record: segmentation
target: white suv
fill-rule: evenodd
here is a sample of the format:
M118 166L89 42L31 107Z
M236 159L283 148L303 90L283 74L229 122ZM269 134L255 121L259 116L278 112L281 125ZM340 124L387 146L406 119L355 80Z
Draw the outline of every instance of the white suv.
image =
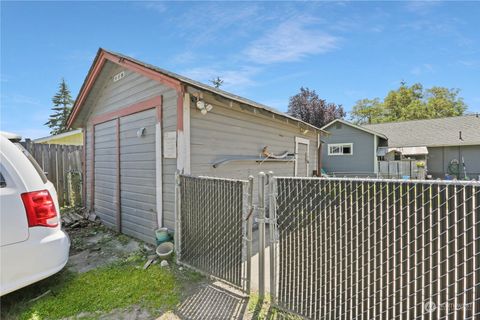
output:
M0 132L0 296L41 280L58 272L64 267L68 260L70 241L67 235L61 230L58 200L56 191L52 183L48 181L43 171L29 153L18 143L20 137L11 133Z

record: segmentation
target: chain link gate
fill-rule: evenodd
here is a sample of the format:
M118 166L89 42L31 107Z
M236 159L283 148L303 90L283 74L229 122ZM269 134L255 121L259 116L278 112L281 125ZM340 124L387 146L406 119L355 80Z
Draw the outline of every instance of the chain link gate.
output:
M176 256L179 263L220 280L248 294L250 290L251 266L250 262L252 253L251 241L252 237L253 187L253 177L248 180L240 180L206 177L197 177L177 174L176 178L177 182L176 192L177 206L175 241Z
M382 180L378 179L312 178L272 177L269 182L270 210L270 264L272 300L277 307L310 319L338 318L345 319L359 318L364 319L415 319L419 318L438 319L474 319L480 317L480 182Z

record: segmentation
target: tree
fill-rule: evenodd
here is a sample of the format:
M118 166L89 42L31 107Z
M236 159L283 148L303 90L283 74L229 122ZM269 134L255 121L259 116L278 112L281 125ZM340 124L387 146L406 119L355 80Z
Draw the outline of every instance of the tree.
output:
M218 75L217 77L211 80L210 81L215 88L218 88L223 85L224 81L225 80L221 79Z
M67 126L67 120L69 115L74 101L71 97L70 91L63 77L59 87L58 92L53 96L52 100L53 106L51 109L53 112L50 116L48 121L45 123L51 130L50 134L54 135L68 131Z
M385 113L385 109L379 98L372 99L364 99L357 101L356 105L352 108L351 114L354 114L356 118L355 121L357 123L376 123L377 119L383 117Z
M364 99L357 101L351 112L351 117L352 121L358 124L391 122L395 121L424 119L457 116L461 115L466 111L467 107L463 100L459 95L459 89L450 89L442 87L434 87L425 90L421 84L417 83L409 86L403 81L398 89L390 91L381 102L379 98L371 99Z
M289 98L288 113L291 115L315 126L322 127L335 119L345 117L346 113L344 111L342 106L334 103L329 103L319 97L315 90L311 90L308 88L301 87L299 91L301 92Z

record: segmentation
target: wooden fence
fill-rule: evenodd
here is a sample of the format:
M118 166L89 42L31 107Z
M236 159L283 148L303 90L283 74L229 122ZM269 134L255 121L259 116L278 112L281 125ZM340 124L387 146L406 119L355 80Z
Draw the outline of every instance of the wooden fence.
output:
M82 205L82 181L83 177L82 168L82 158L83 146L68 145L42 144L33 143L30 139L26 139L22 144L35 159L45 172L48 178L54 185L57 191L60 206Z

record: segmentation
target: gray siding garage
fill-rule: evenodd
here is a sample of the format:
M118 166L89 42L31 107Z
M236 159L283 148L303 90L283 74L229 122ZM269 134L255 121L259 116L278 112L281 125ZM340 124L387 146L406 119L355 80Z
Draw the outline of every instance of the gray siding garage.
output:
M84 158L85 175L84 180L85 205L99 216L105 225L148 242L154 242L154 231L159 227L166 227L173 230L175 225L175 173L180 172L188 174L247 179L249 175L257 175L259 171L273 171L278 175L288 176L299 175L311 176L317 168L318 143L320 135L324 131L290 116L251 101L211 87L119 54L100 49L81 89L69 119L69 127L83 127L85 133ZM276 155L289 153L281 160L264 157L261 152L266 148L269 153ZM198 106L200 102L204 105L209 105L209 111L202 113Z

